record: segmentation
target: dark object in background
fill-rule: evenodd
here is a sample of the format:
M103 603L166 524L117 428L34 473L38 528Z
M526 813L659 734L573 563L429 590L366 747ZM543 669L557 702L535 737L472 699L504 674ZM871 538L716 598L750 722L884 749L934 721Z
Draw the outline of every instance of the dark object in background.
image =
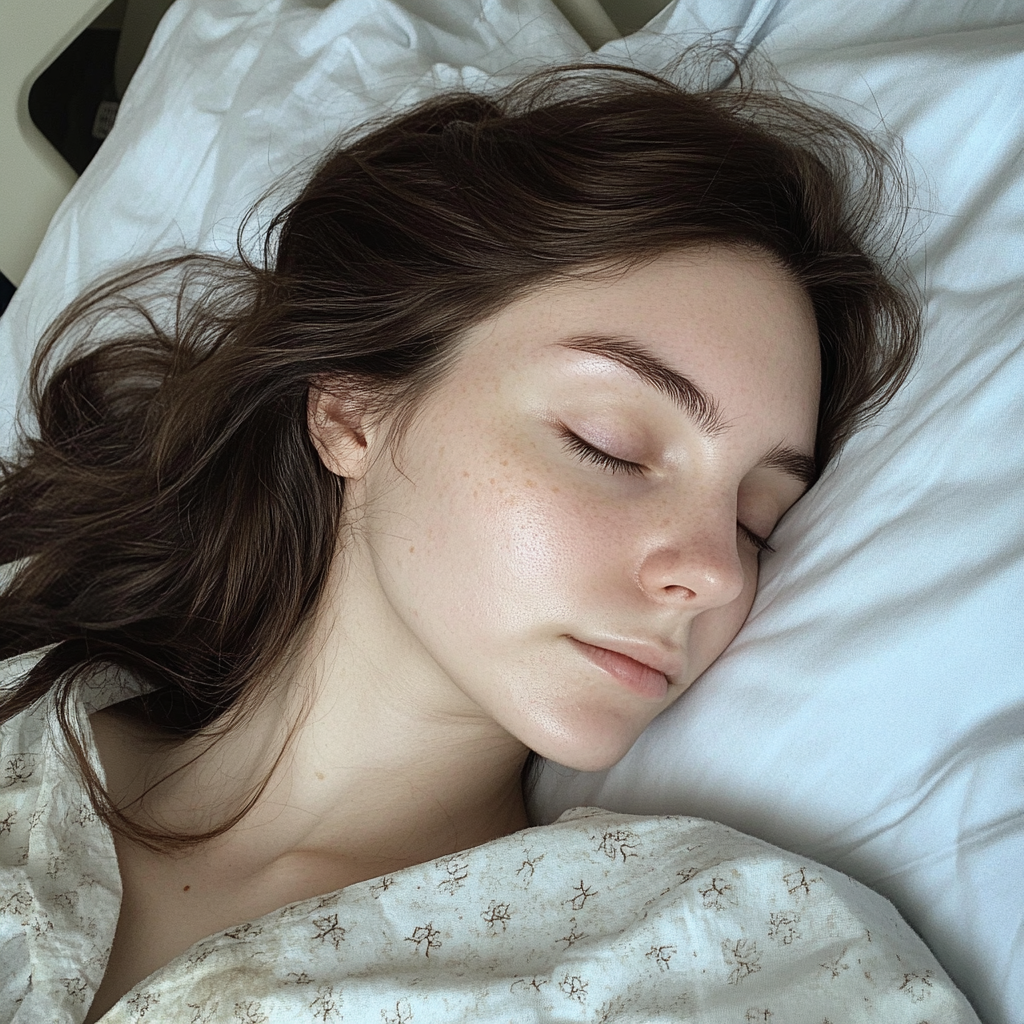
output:
M2 315L14 294L15 288L13 284L0 272L0 315Z
M114 68L120 33L116 30L89 28L82 32L37 79L29 91L28 106L32 121L77 173L81 174L97 152L112 124L117 105L114 83Z
M95 155L112 126L118 105L115 89L115 62L121 31L109 28L86 28L53 62L32 85L28 99L29 114L34 124L79 176ZM0 316L4 312L15 291L14 285L0 273Z

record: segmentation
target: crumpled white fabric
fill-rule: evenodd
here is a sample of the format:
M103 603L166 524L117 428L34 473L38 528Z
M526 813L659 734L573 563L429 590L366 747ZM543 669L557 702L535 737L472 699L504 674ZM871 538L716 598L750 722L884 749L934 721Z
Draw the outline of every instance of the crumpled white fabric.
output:
M528 828L477 847L294 904L204 939L133 988L102 1018L103 1024L291 1024L314 1020L429 1024L463 1020L531 1022L771 1022L822 1024L823 1020L896 1024L977 1024L977 1018L928 949L885 899L844 875L713 822L681 816L636 816L577 806L549 825ZM63 740L55 734L52 700L47 697L0 728L0 1024L80 1023L100 983L116 927L121 891L113 837L94 813L77 775L61 757ZM78 691L79 725L86 750L98 766L87 711L121 700L130 692L123 677L99 670ZM31 664L24 656L0 666L0 685Z

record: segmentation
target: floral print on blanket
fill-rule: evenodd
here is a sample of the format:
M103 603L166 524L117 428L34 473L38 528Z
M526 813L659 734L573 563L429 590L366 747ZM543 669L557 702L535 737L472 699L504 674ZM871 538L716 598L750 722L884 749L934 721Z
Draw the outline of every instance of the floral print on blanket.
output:
M977 1018L925 946L886 899L835 871L710 821L679 816L636 816L577 806L550 825L530 828L477 847L292 905L202 940L137 986L103 1017L103 1024L329 1024L427 1024L455 1021L520 1022L728 1022L738 1024L831 1024L884 1021L888 1024L977 1024ZM0 1023L81 1022L101 981L118 916L120 888L112 840L58 750L46 701L0 729ZM122 699L122 685L113 681L82 698L83 710ZM91 733L82 714L83 737L91 751Z

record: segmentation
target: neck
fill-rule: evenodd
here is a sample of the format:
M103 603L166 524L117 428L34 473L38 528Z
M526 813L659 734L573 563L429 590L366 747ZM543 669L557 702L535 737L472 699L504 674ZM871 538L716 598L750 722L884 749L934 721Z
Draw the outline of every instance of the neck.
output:
M248 875L294 857L340 859L370 877L479 845L530 826L519 780L529 750L475 707L433 709L400 673L392 687L352 685L352 678L370 678L371 668L349 657L343 673L336 669L345 642L336 634L325 639L314 630L298 655L292 671L253 712L217 726L218 739L203 733L170 749L156 745L146 734L103 712L93 717L94 730L112 797L123 807L142 796L147 786L171 774L135 805L144 823L174 832L195 833L209 830L238 812L264 780L268 782L245 817L211 844Z

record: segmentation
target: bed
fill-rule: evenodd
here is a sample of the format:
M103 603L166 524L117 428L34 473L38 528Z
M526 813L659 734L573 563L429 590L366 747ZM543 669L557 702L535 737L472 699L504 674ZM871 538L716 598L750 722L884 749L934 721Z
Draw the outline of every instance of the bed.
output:
M903 137L917 196L908 227L912 269L927 304L923 354L906 388L779 525L751 617L732 646L687 694L652 724L621 763L603 773L578 773L546 763L529 812L536 823L551 822L570 806L593 805L628 813L680 813L713 819L838 868L888 896L923 937L987 1024L1024 1023L1024 301L1024 0L968 5L922 0L721 0L675 0L628 36L618 29L629 6L601 8L591 0L253 0L176 0L162 20L97 157L76 183L26 121L24 100L31 78L105 5L81 0L44 5L4 0L2 144L8 187L0 230L0 269L21 285L0 322L0 445L10 446L20 389L33 348L49 318L96 274L118 262L181 244L231 252L240 215L269 184L315 155L343 127L451 85L505 81L546 62L590 56L658 68L685 44L712 31L749 54L769 57L789 82L873 131L885 127Z

